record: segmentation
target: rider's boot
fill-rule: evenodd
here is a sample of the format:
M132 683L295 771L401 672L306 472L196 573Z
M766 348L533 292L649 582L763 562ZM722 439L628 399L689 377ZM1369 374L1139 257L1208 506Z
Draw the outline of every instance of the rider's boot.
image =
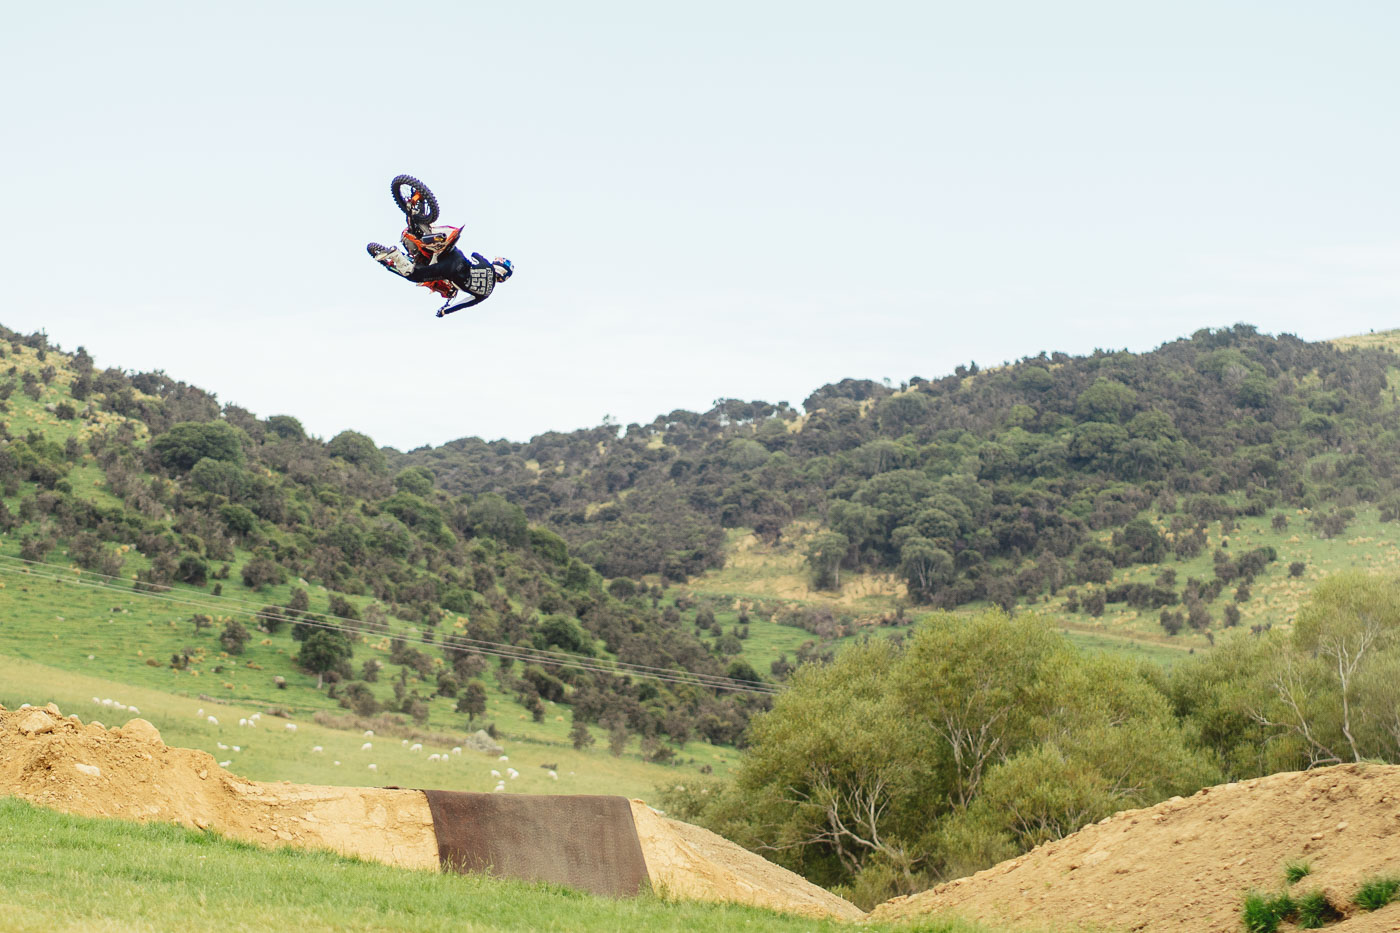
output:
M412 261L395 247L388 247L372 242L367 245L366 250L372 259L394 272L402 276L406 276L413 271L414 265Z

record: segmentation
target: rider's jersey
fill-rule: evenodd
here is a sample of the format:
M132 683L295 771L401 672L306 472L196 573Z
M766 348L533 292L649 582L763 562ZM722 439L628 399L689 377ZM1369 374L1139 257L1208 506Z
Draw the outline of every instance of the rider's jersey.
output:
M478 298L483 299L490 295L496 283L495 271L491 263L478 253L472 253L464 264L465 268L453 276L453 281L461 289Z

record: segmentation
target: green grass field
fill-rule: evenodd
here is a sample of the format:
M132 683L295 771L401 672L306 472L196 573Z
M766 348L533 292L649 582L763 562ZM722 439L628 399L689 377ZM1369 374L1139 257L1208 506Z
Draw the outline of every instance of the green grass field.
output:
M398 869L321 852L285 848L270 850L175 826L76 817L45 810L11 798L0 798L0 926L10 933L57 933L61 931L251 931L291 929L303 931L434 933L452 931L729 931L817 931L849 928L840 922L809 920L746 907L662 901L650 895L624 901L591 896L553 886ZM993 933L992 929L952 919L905 926L870 925L869 930L918 930L927 933Z

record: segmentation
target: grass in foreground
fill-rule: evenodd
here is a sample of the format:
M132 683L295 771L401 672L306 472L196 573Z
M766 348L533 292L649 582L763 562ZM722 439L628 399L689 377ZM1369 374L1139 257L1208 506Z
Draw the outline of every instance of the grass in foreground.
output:
M1272 895L1258 891L1251 891L1245 896L1241 914L1246 933L1274 933L1282 921L1295 913L1296 906L1292 898L1287 894Z
M1392 902L1400 891L1400 879L1386 877L1382 878L1378 877L1364 881L1354 898L1355 904L1360 908L1367 911L1377 910Z
M1284 876L1286 884L1290 885L1294 884L1311 873L1312 869L1310 863L1302 859L1296 859L1286 863L1284 867Z
M1297 925L1301 929L1318 929L1340 918L1340 914L1333 906L1321 890L1314 890L1295 899Z
M851 929L841 922L808 920L745 907L692 903L666 903L651 895L623 901L591 896L555 886L397 869L332 854L287 848L271 850L172 825L76 817L39 808L11 797L0 800L0 910L6 930L18 933L107 929L127 931L249 931L294 929L300 931L444 931L548 930L803 931ZM879 925L862 929L957 933L996 933L991 928L949 919L908 926Z

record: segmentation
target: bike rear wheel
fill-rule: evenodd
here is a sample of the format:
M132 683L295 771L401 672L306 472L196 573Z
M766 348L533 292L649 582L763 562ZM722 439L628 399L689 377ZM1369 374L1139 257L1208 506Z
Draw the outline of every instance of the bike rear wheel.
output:
M391 183L391 193L397 206L404 214L410 224L417 224L431 225L439 218L439 205L431 190L418 179L410 175L397 175Z

